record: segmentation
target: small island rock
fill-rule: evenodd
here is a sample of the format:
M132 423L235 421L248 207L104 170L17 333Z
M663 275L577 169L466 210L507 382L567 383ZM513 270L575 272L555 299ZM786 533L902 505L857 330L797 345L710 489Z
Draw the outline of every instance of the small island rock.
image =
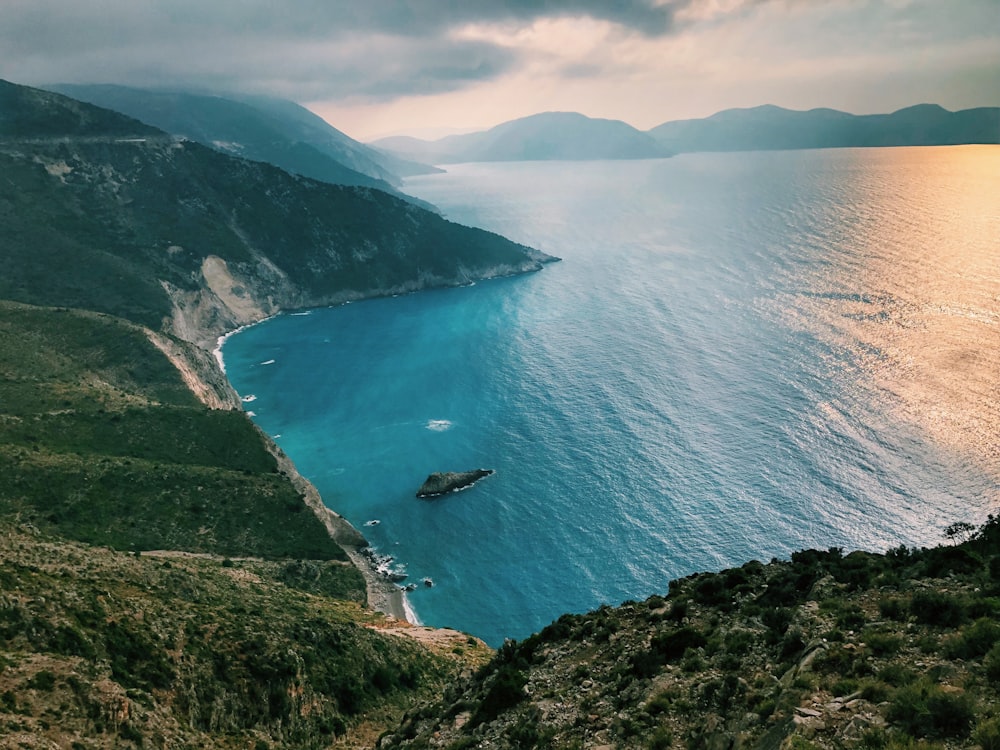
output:
M461 472L439 472L429 475L416 494L417 498L425 498L436 497L448 493L468 488L481 479L494 473L493 470L478 469L473 471Z

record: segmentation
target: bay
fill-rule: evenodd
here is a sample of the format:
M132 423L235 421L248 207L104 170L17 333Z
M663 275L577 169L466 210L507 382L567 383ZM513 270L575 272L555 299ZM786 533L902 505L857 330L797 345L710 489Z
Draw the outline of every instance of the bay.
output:
M436 585L412 592L408 600L422 622L462 629L495 644L526 636L560 615L664 592L673 577L778 557L804 547L882 550L899 545L935 545L953 521L980 522L1000 508L1000 150L994 146L683 155L666 161L472 164L408 181L406 190L441 207L447 218L493 230L564 259L537 274L281 316L228 338L223 351L229 377L260 423L335 508L418 581L429 576ZM482 468L497 472L466 491L429 501L413 497L427 473Z

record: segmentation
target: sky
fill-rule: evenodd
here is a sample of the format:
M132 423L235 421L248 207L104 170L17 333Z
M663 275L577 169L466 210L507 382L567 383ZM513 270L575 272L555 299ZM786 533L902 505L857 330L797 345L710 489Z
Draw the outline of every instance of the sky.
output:
M594 117L621 119L643 130L669 120L703 117L726 108L774 104L794 109L829 107L859 114L889 112L915 103L934 102L951 109L1000 105L1000 0L0 0L0 78L24 84L103 83L273 95L299 102L360 141L398 133L429 137L484 128L541 111L576 111Z

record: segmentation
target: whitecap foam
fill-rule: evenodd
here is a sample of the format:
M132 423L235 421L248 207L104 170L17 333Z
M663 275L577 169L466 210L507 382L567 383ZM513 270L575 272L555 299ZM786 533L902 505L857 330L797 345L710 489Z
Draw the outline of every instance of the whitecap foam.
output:
M438 420L432 419L427 421L425 428L434 431L444 431L449 430L452 426L452 421L440 419Z
M404 611L406 621L414 625L423 625L423 623L410 603L409 598L405 592L401 595Z

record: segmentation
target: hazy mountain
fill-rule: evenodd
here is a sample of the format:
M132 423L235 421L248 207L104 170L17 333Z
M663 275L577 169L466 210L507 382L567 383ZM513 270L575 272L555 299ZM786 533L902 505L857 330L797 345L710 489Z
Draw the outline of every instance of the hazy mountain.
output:
M796 111L768 105L747 109L729 109L703 119L685 120L667 122L648 131L662 145L678 152L799 149L814 148L935 145L975 143L1000 143L1000 108L981 108L950 112L937 105L921 104L889 114L859 116L831 109Z
M331 183L371 187L398 194L395 188L401 183L400 176L435 171L431 167L411 163L385 155L352 139L308 110L293 102L263 97L233 98L195 93L146 90L113 85L81 85L59 84L47 88L71 97L122 113L172 134L190 139L232 155L273 164L287 171Z
M449 136L432 142L408 137L393 137L375 141L372 146L407 158L434 163L452 163L476 161L561 160L590 160L658 158L668 156L670 152L649 136L621 121L590 118L578 113L548 112L510 121L483 132Z
M164 324L182 338L204 342L226 329L286 308L306 307L427 287L466 283L473 279L537 269L548 257L491 233L447 222L439 216L377 190L333 185L290 174L268 164L234 158L191 141L182 141L134 120L54 94L6 83L0 84L0 208L6 239L1 248L5 271L0 280L0 297L39 304L73 306L113 313L158 329ZM43 121L45 138L31 137L30 124Z

